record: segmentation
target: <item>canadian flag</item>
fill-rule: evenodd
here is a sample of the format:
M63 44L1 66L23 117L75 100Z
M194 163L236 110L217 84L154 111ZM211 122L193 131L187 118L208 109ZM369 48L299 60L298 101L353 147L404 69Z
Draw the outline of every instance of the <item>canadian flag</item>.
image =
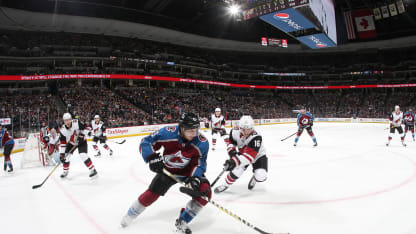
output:
M358 33L359 38L363 39L368 38L373 38L377 36L375 25L372 12L371 9L360 9L362 10L358 10L354 11L354 14L356 26Z

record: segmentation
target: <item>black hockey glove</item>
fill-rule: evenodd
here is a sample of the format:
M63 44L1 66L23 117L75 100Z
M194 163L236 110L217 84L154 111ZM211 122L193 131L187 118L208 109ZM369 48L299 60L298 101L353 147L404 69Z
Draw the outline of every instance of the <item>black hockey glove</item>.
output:
M237 156L238 154L238 152L234 149L230 151L229 150L228 154L230 158L234 156Z
M201 192L200 189L201 180L199 177L193 176L194 177L189 177L184 181L186 185L187 186L184 186L180 187L180 192L184 193L194 198L197 197L201 197L209 195L210 189L208 189L205 191Z
M90 137L92 136L92 132L90 130L88 133L89 138Z
M61 163L65 163L66 161L66 154L62 153L60 155L60 159Z
M231 157L229 158L231 159L226 160L224 164L223 163L224 169L224 170L229 171L231 171L240 164L240 161L237 156L233 156Z
M149 166L150 170L156 173L160 173L162 172L164 167L165 167L163 160L163 157L158 153L154 153L148 157Z
M84 134L79 134L78 137L78 142L81 142L86 141L86 138Z

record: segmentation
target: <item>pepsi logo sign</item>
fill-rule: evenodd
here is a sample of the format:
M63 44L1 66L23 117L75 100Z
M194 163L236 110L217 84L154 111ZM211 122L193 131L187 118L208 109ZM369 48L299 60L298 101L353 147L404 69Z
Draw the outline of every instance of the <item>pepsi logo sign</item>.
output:
M281 21L287 23L288 26L294 28L296 30L300 30L304 29L304 28L291 19L290 20L290 15L286 13L276 13L278 14L274 14L273 17L276 20Z
M319 40L320 39L314 36L311 36L310 39L315 43L318 48L322 48L327 47L327 44L324 43Z
M274 18L281 19L287 19L291 16L289 14L285 13L278 13L274 15Z

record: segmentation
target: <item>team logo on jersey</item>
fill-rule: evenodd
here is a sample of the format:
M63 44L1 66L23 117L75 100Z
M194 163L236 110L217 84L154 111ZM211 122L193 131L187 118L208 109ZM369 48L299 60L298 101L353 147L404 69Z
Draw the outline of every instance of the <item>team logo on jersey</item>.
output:
M201 142L204 142L208 140L202 135L200 133L198 137Z
M301 121L301 122L303 125L307 125L309 122L310 121L306 118L303 118Z
M191 160L190 158L187 158L183 156L181 151L178 151L177 153L169 155L164 155L164 161L165 165L169 168L174 168L179 169L184 168L188 165Z

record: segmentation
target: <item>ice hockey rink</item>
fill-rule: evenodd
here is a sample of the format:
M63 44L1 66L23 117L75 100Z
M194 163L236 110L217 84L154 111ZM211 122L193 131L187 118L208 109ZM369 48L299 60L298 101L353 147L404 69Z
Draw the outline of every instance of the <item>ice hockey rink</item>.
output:
M269 159L268 181L257 184L252 192L246 188L252 173L250 167L236 183L222 194L213 194L212 199L259 228L272 233L311 234L409 234L416 233L416 144L408 135L406 139L407 147L402 146L396 133L389 148L385 146L388 133L387 124L343 123L315 123L314 128L319 146L314 149L311 138L304 132L297 147L293 147L294 137L282 142L281 139L295 132L297 128L295 124L261 126L256 128L263 136ZM41 183L52 168L22 169L18 167L22 153L11 155L16 169L12 175L2 173L0 180L0 233L7 234L72 234L76 233L101 234L132 234L142 233L149 234L172 233L180 210L190 198L178 191L179 185L173 186L166 196L162 197L125 229L118 228L120 221L132 202L146 189L154 175L143 161L138 151L140 137L129 137L123 145L108 143L115 153L110 158L103 149L101 158L94 158L92 147L89 145L89 153L99 174L97 179L91 180L88 176L88 169L79 160L77 153L73 156L68 179L63 180L59 178L62 168L58 169L41 188L32 191L32 185ZM218 233L257 233L212 205L208 204L190 225L193 233L207 234ZM207 177L212 181L222 169L222 163L227 157L224 142L219 142L215 152L210 151L208 157ZM206 137L210 138L210 132L205 132ZM223 177L216 185L223 182Z

